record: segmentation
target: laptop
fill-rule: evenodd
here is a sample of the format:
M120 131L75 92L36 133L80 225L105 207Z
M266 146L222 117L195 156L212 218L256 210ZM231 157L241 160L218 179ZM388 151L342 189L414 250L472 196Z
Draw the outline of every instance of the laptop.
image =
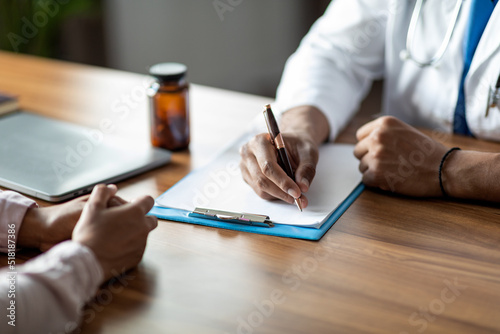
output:
M171 160L171 152L146 145L138 146L133 142L93 129L37 115L24 111L18 111L0 117L0 186L51 202L61 202L90 192L95 185L101 183L114 183L163 165Z

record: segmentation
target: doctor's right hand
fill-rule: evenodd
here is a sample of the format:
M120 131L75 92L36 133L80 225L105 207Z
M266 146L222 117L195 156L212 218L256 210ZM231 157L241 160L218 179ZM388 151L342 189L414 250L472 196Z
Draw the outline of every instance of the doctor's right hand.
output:
M307 106L291 109L283 114L281 125L282 134L295 175L295 183L278 164L277 151L270 141L269 134L265 133L257 135L253 138L240 149L241 160L240 167L244 179L261 198L268 200L280 199L290 204L294 204L294 199L300 197L302 208L308 207L308 198L301 194L307 192L314 178L318 161L318 147L328 137L329 127L324 115L316 108Z

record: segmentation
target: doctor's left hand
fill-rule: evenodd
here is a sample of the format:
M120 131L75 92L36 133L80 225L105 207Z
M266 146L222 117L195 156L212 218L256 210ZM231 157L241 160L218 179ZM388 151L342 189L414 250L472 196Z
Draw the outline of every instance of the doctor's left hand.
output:
M360 160L359 169L363 175L363 181L365 185L410 196L425 197L436 197L442 195L439 184L438 171L441 160L447 149L444 145L434 140L407 124L393 117L385 116L366 124L357 131L358 142L354 150L354 155Z

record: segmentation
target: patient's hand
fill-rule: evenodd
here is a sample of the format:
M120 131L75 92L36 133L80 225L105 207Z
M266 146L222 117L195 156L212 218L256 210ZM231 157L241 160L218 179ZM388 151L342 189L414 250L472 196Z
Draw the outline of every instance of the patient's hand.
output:
M71 239L72 233L75 226L90 195L86 195L63 204L46 207L28 209L21 225L18 238L18 246L28 248L36 248L44 252L59 243L66 240ZM109 201L108 205L113 206L117 206L126 203L122 198L115 196Z
M71 238L72 231L81 214L84 206L89 196L84 196L62 204L48 207L38 208L29 208L21 225L18 238L18 247L37 248L42 251L46 251L58 243Z
M149 196L143 196L129 203L124 201L116 206L112 206L113 199L117 188L113 186L97 185L94 189L73 232L73 240L86 246L92 250L101 265L106 280L135 266L141 261L145 248L148 235L157 225L157 218L152 216L145 216L154 204L154 200Z

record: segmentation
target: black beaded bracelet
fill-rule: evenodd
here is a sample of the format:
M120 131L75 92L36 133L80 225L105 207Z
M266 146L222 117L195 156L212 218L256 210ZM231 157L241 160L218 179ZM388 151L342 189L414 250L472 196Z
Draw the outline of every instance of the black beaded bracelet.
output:
M448 196L444 188L442 180L442 169L445 162L447 158L453 151L458 150L462 150L458 147L453 147L445 153L440 163L439 170L439 182L442 193L444 197L448 197Z

